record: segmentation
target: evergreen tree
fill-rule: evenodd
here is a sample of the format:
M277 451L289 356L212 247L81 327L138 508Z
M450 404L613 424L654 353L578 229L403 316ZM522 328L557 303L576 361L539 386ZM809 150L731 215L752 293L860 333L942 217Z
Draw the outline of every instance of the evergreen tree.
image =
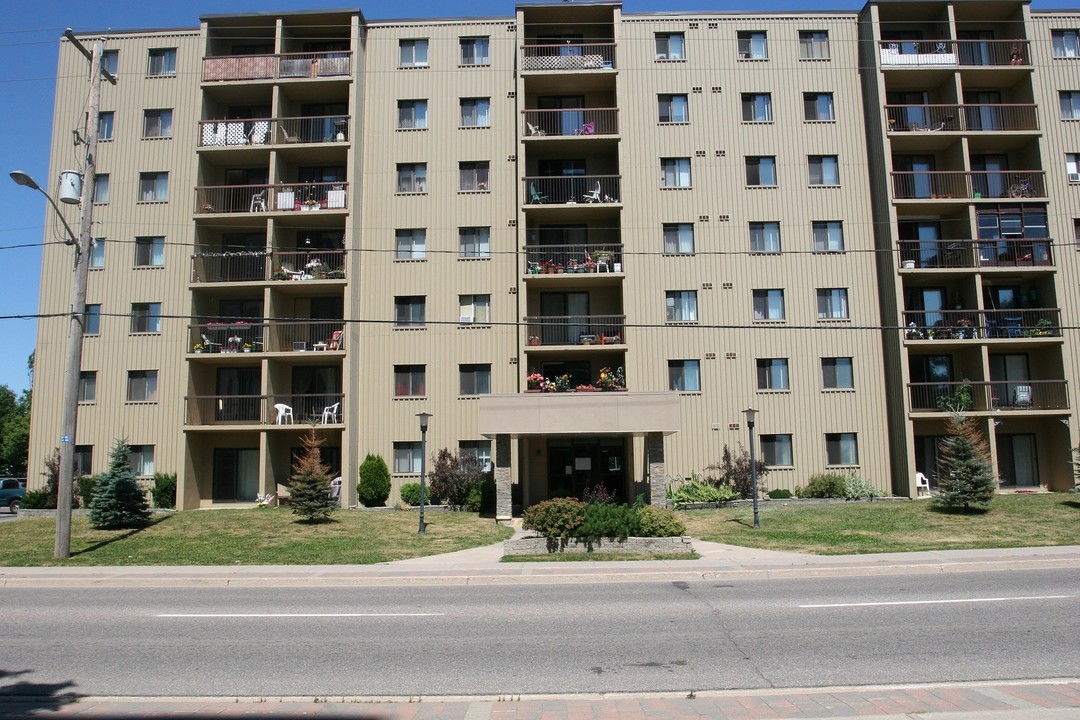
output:
M125 440L118 440L110 452L109 468L101 477L95 489L90 505L90 521L92 526L98 529L114 529L139 527L146 524L150 514L145 494L138 484L137 478L130 465L129 455L131 450Z
M293 514L298 515L305 521L316 522L326 520L338 507L337 500L330 497L331 481L329 468L322 463L320 449L325 441L316 434L313 426L301 439L304 453L293 467L294 474L290 483L290 504Z
M938 492L933 501L943 508L966 510L986 506L992 499L997 488L997 480L992 464L988 446L978 428L976 420L960 413L952 413L946 425L947 434L939 446L938 469Z
M376 507L385 505L391 491L391 481L388 466L381 456L368 453L358 471L359 479L357 487L359 501L366 507Z

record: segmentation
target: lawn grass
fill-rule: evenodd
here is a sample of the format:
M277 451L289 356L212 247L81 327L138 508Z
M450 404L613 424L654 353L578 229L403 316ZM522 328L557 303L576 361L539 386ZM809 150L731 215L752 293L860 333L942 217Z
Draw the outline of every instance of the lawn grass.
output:
M997 494L986 513L950 513L937 510L930 501L889 501L828 504L783 505L760 502L760 530L752 529L752 510L749 506L679 512L687 526L687 533L697 539L749 547L826 555L1066 545L1080 545L1080 495L1052 493L1048 494Z
M444 553L501 542L513 535L511 528L496 524L492 518L466 512L440 512L427 514L426 535L418 535L418 515L414 512L388 511L380 512L342 511L334 513L331 523L304 524L287 508L191 511L154 515L150 525L139 530L109 531L91 529L85 516L73 517L70 559L54 560L55 519L49 516L0 523L0 566L238 565L371 564Z

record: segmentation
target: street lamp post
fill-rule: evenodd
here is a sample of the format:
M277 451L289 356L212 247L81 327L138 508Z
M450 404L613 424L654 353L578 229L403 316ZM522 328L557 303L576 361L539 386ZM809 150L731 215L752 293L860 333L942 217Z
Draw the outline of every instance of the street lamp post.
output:
M753 525L755 529L760 528L759 513L759 500L754 433L757 410L752 407L750 407L743 411L746 417L749 435L751 476L752 480Z
M419 525L418 534L425 534L426 527L425 518L426 488L426 435L430 418L432 414L425 412L421 412L416 415L420 420L421 445L420 484L420 496Z

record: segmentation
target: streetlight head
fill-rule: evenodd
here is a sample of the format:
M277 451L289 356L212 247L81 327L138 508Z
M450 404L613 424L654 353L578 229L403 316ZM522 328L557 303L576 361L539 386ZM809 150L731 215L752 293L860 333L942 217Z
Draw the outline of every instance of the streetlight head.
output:
M420 428L422 432L426 432L428 428L429 418L433 416L431 413L424 412L420 412L415 415L420 419Z
M34 190L41 190L40 186L36 183L32 177L26 173L20 170L10 171L9 175L16 184L28 187Z
M756 419L756 415L758 411L751 406L743 411L746 417L747 424L752 426Z

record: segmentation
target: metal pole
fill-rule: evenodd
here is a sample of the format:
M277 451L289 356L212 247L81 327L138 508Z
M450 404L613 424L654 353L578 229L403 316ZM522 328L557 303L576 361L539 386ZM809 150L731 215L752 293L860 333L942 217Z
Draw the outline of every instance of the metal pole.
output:
M759 513L758 485L756 465L756 456L754 438L754 432L755 422L751 418L748 422L750 448L750 457L753 499L753 525L755 529L760 528Z
M425 534L426 527L425 520L426 484L426 436L427 426L426 417L421 420L421 433L422 437L421 446L420 498L419 523L418 534Z

